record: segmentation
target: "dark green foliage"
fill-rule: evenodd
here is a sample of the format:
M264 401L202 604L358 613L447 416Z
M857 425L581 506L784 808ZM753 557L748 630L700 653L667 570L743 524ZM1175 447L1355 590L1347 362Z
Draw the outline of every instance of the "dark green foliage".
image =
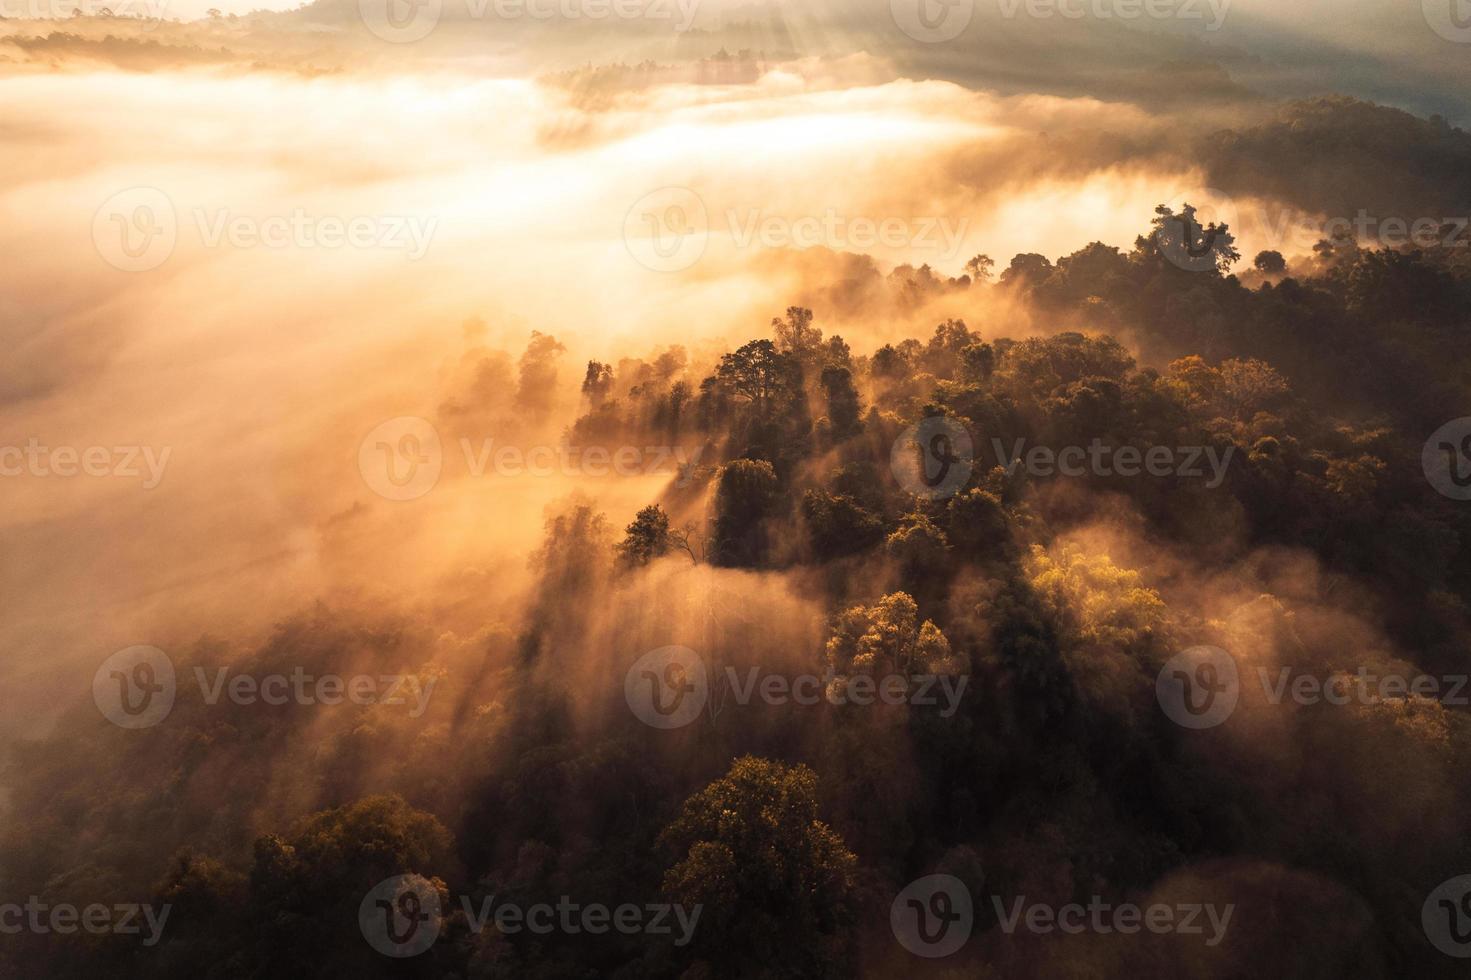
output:
M850 974L851 940L846 932L855 915L856 861L838 834L818 818L816 774L806 766L789 766L749 756L736 759L727 774L691 796L660 837L660 846L675 858L664 877L663 892L676 902L704 907L693 953L718 977L842 977Z

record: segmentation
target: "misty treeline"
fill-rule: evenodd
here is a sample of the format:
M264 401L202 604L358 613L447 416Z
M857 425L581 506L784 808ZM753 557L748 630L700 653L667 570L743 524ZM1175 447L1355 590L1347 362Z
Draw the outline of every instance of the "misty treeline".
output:
M680 446L692 461L634 514L610 516L582 495L549 512L528 588L472 576L438 609L316 604L288 616L253 650L209 634L174 655L179 672L228 662L256 672L416 672L437 679L435 705L419 719L392 705L311 710L206 703L186 684L166 724L123 733L80 703L50 737L18 746L7 771L13 818L3 829L3 894L171 902L169 926L156 949L124 936L6 936L0 958L11 975L95 976L747 977L898 976L932 968L898 948L888 928L889 902L918 875L952 873L976 895L976 936L934 976L1455 976L1421 936L1420 902L1452 870L1471 871L1471 730L1464 712L1415 695L1340 706L1269 704L1246 683L1236 718L1209 733L1175 727L1155 703L1155 675L1171 656L1194 644L1220 645L1251 670L1466 672L1471 516L1426 483L1419 456L1426 437L1468 403L1465 346L1471 267L1466 248L1379 250L1338 239L1289 269L1267 256L1238 278L1229 233L1217 236L1217 266L1189 272L1162 255L1158 231L1178 217L1164 209L1129 250L1096 243L1063 258L974 259L959 279L901 267L881 284L902 306L987 293L1026 308L1041 331L1007 340L1008 323L944 319L927 334L860 351L824 327L821 310L794 306L716 357L676 347L573 365L556 339L538 333L521 355L479 349L466 357L434 419L448 438L502 417L548 418L556 390L581 387L564 438L576 447ZM958 705L742 704L719 685L695 724L662 732L637 719L624 700L624 674L645 652L678 643L713 667L831 676L935 673L969 679ZM1033 902L1181 900L1236 903L1231 934L1214 948L1189 935L1004 935L989 896ZM475 932L459 902L677 902L704 909L693 937ZM1089 446L1200 447L1230 461L1217 484L1199 476L1038 475L997 464L992 446ZM449 917L435 947L413 960L387 961L362 940L356 910L368 888L398 873L422 874L442 888ZM907 427L933 416L951 419L972 435L977 465L953 495L929 499L896 480L890 458Z

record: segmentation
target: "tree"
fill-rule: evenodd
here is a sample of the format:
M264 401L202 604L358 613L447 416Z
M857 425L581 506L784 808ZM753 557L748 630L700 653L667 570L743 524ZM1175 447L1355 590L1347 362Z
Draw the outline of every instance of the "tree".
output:
M601 363L595 360L588 363L582 387L582 393L588 400L590 406L594 411L601 406L611 390L613 382L613 369L611 365Z
M1272 250L1265 250L1258 253L1254 260L1254 266L1258 271L1268 274L1280 274L1286 270L1286 261L1280 252Z
M752 406L758 416L763 416L784 396L788 397L800 389L801 371L796 359L789 353L779 350L773 342L768 340L756 340L748 343L734 352L723 356L717 369L717 379L741 401Z
M822 343L823 337L822 331L811 325L815 314L809 309L794 306L787 309L785 319L773 318L771 325L775 335L777 345L782 351L792 353L802 360L811 359Z
M943 581L950 572L949 544L944 531L923 514L911 514L904 518L900 525L885 541L886 552L898 563L903 580L926 597L930 596L929 588Z
M557 377L557 362L566 348L553 337L533 330L530 341L519 362L519 377L516 398L518 405L534 419L544 418L552 407Z
M843 678L857 673L879 677L888 675L947 674L960 672L960 663L952 654L949 642L941 630L930 620L919 621L917 603L908 593L896 592L883 597L874 606L852 606L838 617L825 651L828 665Z
M1002 273L999 281L1002 286L1012 285L1034 287L1046 281L1053 272L1053 265L1045 256L1035 253L1017 254Z
M965 557L973 560L988 557L1005 557L1012 551L1012 542L1009 522L1000 499L993 493L977 488L952 497L947 507L945 518L948 539Z
M980 339L970 331L963 320L949 319L938 325L926 347L921 362L925 370L937 377L954 377L957 369L962 367L962 352Z
M834 441L841 441L858 432L860 428L861 405L859 395L853 383L851 371L845 367L830 366L823 369L820 380L826 396L828 418L831 424Z
M991 280L995 263L988 255L980 254L967 261L965 265L965 271L975 283L985 283Z
M617 547L620 559L628 567L642 567L667 553L673 545L668 515L657 505L651 505L639 511L634 521L627 527L625 538Z
M828 977L853 975L847 931L855 916L856 859L836 832L818 818L816 773L804 765L789 766L749 755L736 760L726 775L690 796L658 841L675 860L663 877L663 891L671 900L687 907L700 906L703 910L690 948L713 977L778 976Z
M883 535L882 521L851 497L815 488L806 491L802 499L801 512L815 556L822 562L863 550L877 543Z
M774 510L778 497L778 481L772 465L764 460L737 459L726 465L721 471L715 499L714 556L716 563L726 565L754 565L763 560L765 552L765 531L761 524Z
M453 837L434 816L414 808L397 796L375 796L306 817L289 837L267 835L256 839L249 881L250 916L259 934L255 949L262 959L260 974L323 972L326 966L313 969L312 964L329 963L335 971L355 962L359 968L370 968L379 956L354 936L344 932L338 924L355 920L363 896L385 879L403 874L428 875L424 883L444 894L442 875L451 870Z
M1235 245L1235 239L1226 223L1212 223L1203 227L1196 218L1197 208L1185 202L1177 215L1168 205L1159 205L1152 223L1154 230L1150 238L1160 253L1173 264L1189 271L1209 271L1224 275L1241 256Z
M839 335L832 335L824 345L824 360L827 365L852 369L853 365L851 350L846 341Z
M977 342L966 346L961 352L961 359L963 367L963 376L965 380L987 380L996 368L996 354L994 349L989 343Z

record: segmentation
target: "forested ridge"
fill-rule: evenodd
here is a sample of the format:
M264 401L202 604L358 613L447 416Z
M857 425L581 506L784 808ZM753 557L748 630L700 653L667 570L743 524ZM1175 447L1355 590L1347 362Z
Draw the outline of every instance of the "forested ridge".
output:
M459 630L448 649L435 610L308 600L253 649L211 634L173 655L180 672L215 664L346 673L414 665L441 699L420 719L384 706L309 714L205 704L185 686L166 725L124 735L80 703L51 737L21 744L10 763L14 823L0 830L7 894L146 895L173 908L163 943L146 949L131 937L8 936L0 957L10 975L206 977L299 976L621 977L1068 976L1458 976L1459 964L1425 946L1420 903L1454 868L1471 873L1467 711L1414 693L1331 706L1244 700L1229 723L1205 732L1174 725L1156 703L1156 678L1170 657L1199 644L1228 650L1244 672L1458 674L1468 671L1471 511L1425 479L1425 442L1467 406L1471 261L1463 239L1434 247L1377 248L1338 237L1291 267L1269 254L1236 263L1229 235L1215 239L1219 264L1204 270L1171 262L1160 236L1178 216L1165 207L1131 246L1094 243L1066 257L975 258L960 278L902 266L870 284L901 309L984 295L1029 311L1028 325L946 318L928 334L861 349L825 327L823 307L793 305L712 360L681 347L608 353L572 373L555 338L538 333L520 355L471 347L436 400L444 433L477 432L515 390L514 413L548 419L554 404L537 393L581 379L579 411L561 422L570 447L679 446L688 461L629 522L576 495L549 515L526 592L468 573L444 600ZM831 693L865 674L967 678L956 702L747 704L720 688L694 724L660 731L628 711L624 675L647 652L677 643L720 670L820 674ZM1001 930L992 896L1058 903L1183 895L1236 904L1231 933L1216 947L1189 936L1033 936ZM552 903L569 894L584 903L671 902L703 909L692 937L475 931L461 899ZM888 930L890 902L913 879L936 872L960 878L975 898L975 933L963 951L934 965L907 955ZM389 961L362 942L356 910L369 888L400 873L422 876L442 892L446 924L425 956ZM1196 460L1165 475L1008 467L1014 449L1098 446ZM908 430L929 422L971 440L964 482L937 494L900 477Z

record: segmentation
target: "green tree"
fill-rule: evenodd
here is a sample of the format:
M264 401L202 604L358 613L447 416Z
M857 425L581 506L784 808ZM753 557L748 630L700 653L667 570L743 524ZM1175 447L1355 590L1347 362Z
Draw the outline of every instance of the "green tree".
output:
M878 516L867 510L852 497L815 488L804 493L801 505L802 515L815 556L822 562L863 550L877 543L883 536L883 524Z
M651 505L638 512L634 521L627 527L624 540L618 544L617 549L621 562L630 567L642 567L667 553L672 545L669 517L658 505Z
M691 948L714 977L832 977L852 975L850 926L854 919L856 859L836 832L818 818L816 774L804 765L791 766L747 755L735 761L726 775L692 795L660 836L660 845L675 858L663 878L663 890L674 903L703 907Z
M1265 250L1258 253L1255 258L1253 264L1258 271L1268 274L1280 274L1286 270L1286 261L1280 252L1273 250Z
M715 498L714 559L717 564L736 566L760 564L765 554L765 519L772 515L779 499L779 485L773 466L765 460L737 459L722 467Z
M823 337L822 331L812 325L814 314L810 309L794 306L787 309L785 319L773 318L771 325L776 338L777 345L782 351L792 353L801 360L809 360L815 355L822 343Z
M917 604L911 596L902 591L885 596L871 607L855 606L839 615L825 650L828 665L842 677L858 674L881 676L897 673L906 675L960 673L961 663L952 654L949 642L942 631L930 620L919 621Z
M978 254L965 263L965 271L971 278L974 283L988 283L992 277L995 263L988 255Z
M835 441L840 441L857 433L860 428L861 405L859 395L853 383L851 371L847 367L829 366L823 369L820 380L827 401L827 416L831 425L832 436Z
M801 370L796 358L790 353L781 350L770 340L757 340L746 344L734 352L723 356L717 369L716 377L735 397L738 402L749 405L757 416L763 418L794 394L800 392Z

